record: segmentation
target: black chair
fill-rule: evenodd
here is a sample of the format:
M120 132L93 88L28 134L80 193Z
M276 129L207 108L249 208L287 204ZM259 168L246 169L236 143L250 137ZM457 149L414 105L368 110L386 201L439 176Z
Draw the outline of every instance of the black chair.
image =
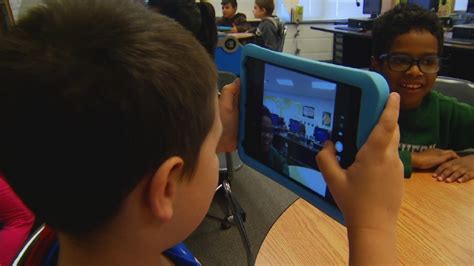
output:
M438 76L432 89L438 91L447 96L454 97L459 101L464 103L469 104L474 106L474 83L466 80L448 77L442 76ZM474 148L468 148L468 149L457 151L458 155L463 156L474 154Z
M469 81L450 77L438 76L433 87L434 90L438 91L447 96L453 97L457 99L458 101L466 103L474 106L474 83Z
M282 52L283 50L286 37L288 31L288 27L282 23L281 22L280 29L280 42L277 51Z

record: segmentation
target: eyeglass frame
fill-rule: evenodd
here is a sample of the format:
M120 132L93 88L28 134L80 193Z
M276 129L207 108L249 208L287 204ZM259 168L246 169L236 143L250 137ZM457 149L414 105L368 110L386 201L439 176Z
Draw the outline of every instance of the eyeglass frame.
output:
M434 74L438 73L441 69L441 63L443 59L442 57L436 55L432 55L426 56L416 59L408 55L404 54L393 54L387 53L379 56L379 60L383 61L386 60L389 68L392 71L398 72L402 73L407 71L412 68L415 63L416 65L421 72L425 74ZM400 55L405 56L411 59L411 63L407 68L407 69L403 71L395 70L392 67L389 60L391 56L397 56L395 55ZM420 61L426 58L429 57L438 58L438 69L434 72L425 72L420 65Z

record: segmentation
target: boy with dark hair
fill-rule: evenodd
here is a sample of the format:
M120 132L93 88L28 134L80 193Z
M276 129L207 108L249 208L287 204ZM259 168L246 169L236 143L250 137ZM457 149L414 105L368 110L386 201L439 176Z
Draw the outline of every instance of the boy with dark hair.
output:
M270 166L274 170L284 174L284 175L289 176L289 169L287 160L283 157L273 145L274 130L273 127L270 110L265 106L262 107L261 122L261 146L258 153L259 160Z
M284 26L277 16L273 16L274 6L274 0L255 0L253 12L255 17L261 19L261 22L257 28L252 31L256 36L256 44L263 47L273 50L278 51L282 49L281 44L283 41L283 30Z
M202 220L208 209L217 184L218 170L216 150L235 151L238 112L237 105L239 81L225 87L218 102L216 90L216 72L213 62L194 38L175 22L126 0L49 0L20 20L12 32L0 39L0 119L2 126L0 133L0 168L11 185L29 207L57 233L59 244L39 249L47 252L36 260L47 265L193 265L199 263L192 257L183 257L182 248L179 254L165 251L188 236ZM351 263L392 263L396 262L395 225L403 191L402 166L395 152L399 137L397 123L399 98L395 93L390 98L380 121L359 153L354 164L346 171L340 169L333 145L329 142L316 158L335 198L345 216L349 234ZM374 157L380 162L373 166Z
M147 250L165 250L192 232L206 214L216 186L218 173L215 153L221 130L219 115L217 111L216 72L213 62L195 38L172 20L149 11L131 1L62 0L58 1L46 1L44 5L33 9L8 36L3 37L0 43L1 115L2 122L0 166L11 185L40 219L59 232L60 252L59 263L73 262L85 265L90 261L81 252L96 250L89 255L106 265L129 264L144 265L146 261L126 260L114 261L117 257L98 257L111 252L146 255ZM76 243L91 240L89 247L77 248ZM112 245L101 245L114 239L121 239ZM197 202L188 210L189 202Z
M246 15L242 13L238 13L237 10L238 5L236 0L222 0L221 4L222 6L222 18L218 20L217 25L220 26L233 27L230 31L232 33L241 32L245 32L251 29L250 24L246 20Z
M454 182L466 182L474 177L474 155L461 158L452 150L461 150L474 147L474 106L462 103L431 90L435 81L441 64L440 56L443 48L443 29L436 14L425 10L417 6L400 4L376 20L372 31L373 41L373 51L372 68L383 75L389 84L391 91L398 92L401 97L401 111L399 121L401 132L400 155L405 167L405 176L410 176L412 168L425 169L436 167L434 175L439 181Z
M169 17L177 21L184 27L193 33L193 34L205 48L211 57L214 57L214 55L217 43L217 28L215 24L215 11L212 5L207 2L201 2L197 3L193 0L149 0L148 5L151 9L161 14Z

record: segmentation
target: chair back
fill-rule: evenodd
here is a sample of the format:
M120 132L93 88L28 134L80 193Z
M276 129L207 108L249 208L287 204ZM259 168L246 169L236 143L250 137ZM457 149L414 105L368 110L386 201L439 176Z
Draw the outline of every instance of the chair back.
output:
M433 89L447 96L453 97L457 99L458 101L469 104L474 106L474 83L469 81L450 77L439 76L436 80L435 85L434 83Z
M283 50L284 45L288 29L288 27L282 23L280 21L280 40L279 45L277 51L282 52Z

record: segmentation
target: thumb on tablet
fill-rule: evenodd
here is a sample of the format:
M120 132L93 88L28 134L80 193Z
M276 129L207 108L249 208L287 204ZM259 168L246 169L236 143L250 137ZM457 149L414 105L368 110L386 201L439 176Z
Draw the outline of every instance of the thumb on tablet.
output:
M331 191L337 189L344 181L345 176L345 172L340 166L338 161L336 157L336 151L333 142L329 141L326 141L322 150L317 154L316 159L317 164L322 174Z

